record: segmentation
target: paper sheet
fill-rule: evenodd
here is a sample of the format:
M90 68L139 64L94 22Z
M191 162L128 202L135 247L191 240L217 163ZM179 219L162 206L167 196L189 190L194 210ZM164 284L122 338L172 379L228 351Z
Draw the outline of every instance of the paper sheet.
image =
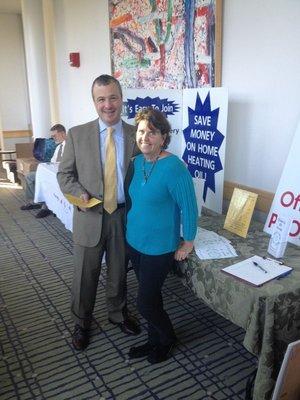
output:
M101 203L102 201L98 199L94 198L91 198L87 203L82 200L81 199L70 194L64 194L64 195L69 202L74 205L78 207L86 208L90 208Z
M197 255L200 259L216 259L236 257L238 255L228 239L225 238L212 231L207 230L202 228L198 228L196 236L194 243L195 251Z

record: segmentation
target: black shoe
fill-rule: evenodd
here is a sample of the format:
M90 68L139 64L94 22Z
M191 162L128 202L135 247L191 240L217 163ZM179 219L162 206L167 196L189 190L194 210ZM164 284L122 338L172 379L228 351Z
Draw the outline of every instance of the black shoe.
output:
M53 213L48 209L41 209L35 216L35 218L39 218L38 219L46 217L50 215L51 214Z
M114 325L118 326L121 330L123 332L126 334L131 335L137 335L141 333L141 330L138 324L135 319L128 317L123 321L118 323L119 322L115 322L110 319L108 321Z
M89 331L88 329L84 329L80 326L76 324L72 336L72 343L75 350L80 351L84 350L88 345L89 343Z
M128 354L129 358L129 359L140 358L148 356L150 353L154 348L155 347L148 342L146 342L146 343L140 346L135 347L131 347Z
M150 362L148 363L154 364L166 361L169 357L174 346L176 342L173 342L169 345L159 345L153 348L153 349L149 354L147 358L147 360Z
M21 210L30 210L39 209L41 208L41 204L29 203L26 204L20 207Z

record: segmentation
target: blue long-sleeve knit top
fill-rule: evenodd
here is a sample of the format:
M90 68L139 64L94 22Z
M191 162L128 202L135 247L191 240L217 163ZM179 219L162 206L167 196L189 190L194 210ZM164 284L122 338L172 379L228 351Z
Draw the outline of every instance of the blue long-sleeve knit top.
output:
M176 250L180 241L180 223L182 223L182 233L184 240L189 241L193 240L196 234L198 213L195 193L191 176L183 162L176 155L171 155L164 158L158 159L154 166L152 162L145 161L142 154L136 157L134 161L134 173L129 188L129 194L131 201L131 207L127 215L126 234L126 238L129 245L143 254L152 255L158 255L168 253ZM145 175L149 177L145 183Z

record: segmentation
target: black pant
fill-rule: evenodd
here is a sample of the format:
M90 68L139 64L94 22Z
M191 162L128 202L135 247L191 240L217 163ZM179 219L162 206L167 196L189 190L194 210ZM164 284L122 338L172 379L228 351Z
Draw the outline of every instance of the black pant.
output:
M174 252L168 253L161 255L154 256L141 253L129 246L128 245L129 254L133 268L136 274L139 285L137 299L137 306L140 313L148 323L148 340L151 345L168 345L174 342L176 338L173 327L168 315L163 307L163 301L161 291L164 282L168 274L171 270L174 262Z

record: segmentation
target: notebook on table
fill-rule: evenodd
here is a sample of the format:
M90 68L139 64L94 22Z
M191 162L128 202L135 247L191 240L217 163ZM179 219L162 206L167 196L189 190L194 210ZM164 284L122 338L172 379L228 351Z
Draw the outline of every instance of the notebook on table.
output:
M256 255L252 257L222 269L223 272L233 276L240 280L257 287L262 285L274 279L281 278L291 273L294 268L287 266L280 262L279 261L261 257Z

